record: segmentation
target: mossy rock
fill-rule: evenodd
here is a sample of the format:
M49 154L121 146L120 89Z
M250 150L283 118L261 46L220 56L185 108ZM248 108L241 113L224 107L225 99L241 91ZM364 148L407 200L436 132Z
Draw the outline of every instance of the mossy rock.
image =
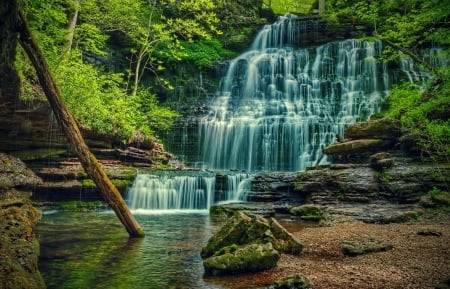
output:
M69 201L67 202L61 202L57 204L57 208L60 210L67 211L88 211L106 207L104 203L100 201L89 202L79 201Z
M306 277L300 274L294 274L296 275L286 277L275 282L274 285L270 286L269 289L310 289L312 288L311 283Z
M297 216L304 220L315 221L319 221L323 219L324 217L324 213L322 208L318 206L312 205L301 205L303 206L294 207L290 209L290 213L295 216Z
M274 249L273 244L269 242L265 244L260 244L254 243L238 247L232 250L229 248L225 249L221 255L215 255L204 260L203 262L206 274L213 275L223 275L247 272L255 272L264 270L275 267L281 255L278 251Z
M427 195L420 198L419 204L424 207L430 208L449 207L450 207L450 192L440 191L439 193L431 194L430 193Z

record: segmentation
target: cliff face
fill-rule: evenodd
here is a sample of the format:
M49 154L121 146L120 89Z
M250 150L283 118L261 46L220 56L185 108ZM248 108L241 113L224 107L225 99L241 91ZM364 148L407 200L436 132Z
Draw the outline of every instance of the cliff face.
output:
M13 157L0 153L0 256L0 280L2 280L2 288L6 289L45 288L44 282L38 270L39 243L33 232L33 228L41 217L39 211L33 207L30 200L31 194L31 187L41 184L42 180L35 175L31 170L27 169L24 163Z

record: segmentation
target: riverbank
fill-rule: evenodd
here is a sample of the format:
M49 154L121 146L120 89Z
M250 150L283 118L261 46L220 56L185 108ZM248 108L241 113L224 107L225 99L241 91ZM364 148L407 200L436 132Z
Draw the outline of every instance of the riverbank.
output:
M370 224L350 218L342 217L334 223L328 226L299 226L298 223L284 221L283 225L297 237L304 245L303 253L298 256L283 254L276 268L260 273L242 277L247 279L247 285L252 284L261 288L279 279L296 274L301 274L310 280L313 289L400 289L409 288L414 289L449 288L450 270L450 218L449 213L427 214L415 221L406 223ZM392 249L381 252L360 255L355 257L345 256L342 251L340 244L342 240L366 237L382 240L392 245ZM430 232L435 234L423 235L419 232ZM447 288L442 284L447 281Z

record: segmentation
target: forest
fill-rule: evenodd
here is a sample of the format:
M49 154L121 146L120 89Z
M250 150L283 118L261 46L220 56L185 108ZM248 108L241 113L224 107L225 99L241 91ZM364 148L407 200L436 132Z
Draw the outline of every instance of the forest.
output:
M177 67L185 63L207 72L220 60L238 54L235 38L252 36L257 26L271 19L261 17L264 11L273 18L277 14L296 13L307 16L313 9L314 1L265 1L252 5L254 11L248 10L242 17L237 6L225 1L114 1L30 1L19 1L36 39L44 52L60 88L64 99L82 126L99 134L114 135L125 143L148 138L158 138L158 134L169 128L181 113L166 106L165 101L177 84L173 75ZM448 52L449 33L447 1L326 1L325 18L329 26L338 25L340 21L349 21L370 27L370 34L362 36L367 39L378 39L386 43L389 49L384 52L383 61L389 62L398 57L412 57L434 80L429 86L420 88L415 85L401 85L394 89L386 107L390 107L384 113L399 117L404 130L419 138L424 151L440 158L449 158L448 87L449 67L435 67L428 63L420 51L426 47L442 47L443 59ZM23 53L19 53L16 63L21 75L21 96L23 101L30 103L44 101L31 67Z
M351 289L450 288L450 119L450 0L9 0L0 6L0 280L4 289L157 288Z

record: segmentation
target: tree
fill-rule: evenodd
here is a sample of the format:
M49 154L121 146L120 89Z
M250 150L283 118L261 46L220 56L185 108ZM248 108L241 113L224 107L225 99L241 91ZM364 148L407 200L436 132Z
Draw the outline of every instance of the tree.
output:
M3 59L0 65L1 70L14 70L11 66L12 61L15 57L15 50L8 49L10 44L13 48L17 42L17 33L19 36L19 42L29 57L36 70L40 82L59 123L69 142L71 149L75 151L85 171L94 181L102 193L104 198L114 211L131 237L144 237L144 232L131 213L116 187L111 182L102 166L91 152L84 141L77 124L71 113L61 99L58 87L53 79L44 57L38 46L34 40L30 31L22 14L17 12L7 16L8 24L0 30L2 37L4 33L11 42L2 42L2 56L4 55L11 58ZM17 5L15 0L8 0L5 7L12 7L16 10ZM5 47L5 54L3 51Z

